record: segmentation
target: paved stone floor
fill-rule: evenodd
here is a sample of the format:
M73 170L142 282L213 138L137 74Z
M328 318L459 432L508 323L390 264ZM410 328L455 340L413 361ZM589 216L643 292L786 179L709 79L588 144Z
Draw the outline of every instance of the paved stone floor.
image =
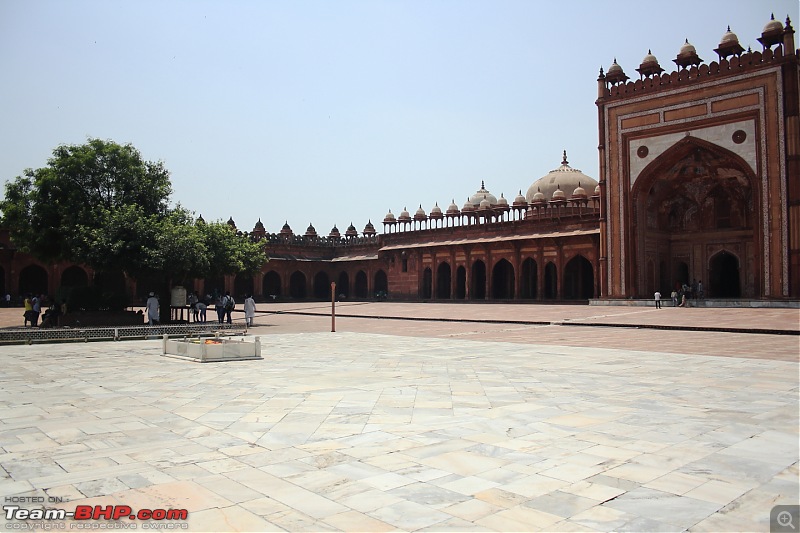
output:
M134 509L172 508L189 510L188 528L195 531L682 531L768 531L771 507L800 502L798 458L800 336L508 323L501 320L546 321L597 320L646 325L713 325L798 330L798 310L599 308L564 306L388 304L340 305L339 313L369 316L428 316L430 321L338 317L335 334L321 304L262 306L262 310L317 312L321 315L262 314L251 333L262 337L264 360L233 363L200 364L162 357L159 341L0 346L0 493L5 497L63 498L63 503L49 505L70 510L79 505L126 505ZM145 526L144 522L125 521L110 525ZM5 530L21 523L0 518Z

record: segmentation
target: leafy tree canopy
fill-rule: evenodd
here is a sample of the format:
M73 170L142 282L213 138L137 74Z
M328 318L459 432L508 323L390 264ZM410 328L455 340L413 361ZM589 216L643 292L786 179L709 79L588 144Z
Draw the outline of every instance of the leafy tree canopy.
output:
M190 278L258 271L265 258L262 246L235 232L223 222L206 223L194 220L190 212L180 206L169 208L171 189L169 174L162 163L146 162L133 146L90 138L86 144L58 146L44 168L30 169L5 185L5 197L0 203L3 225L10 230L12 239L19 248L45 261L62 260L85 264L100 272L123 271L135 278L142 274L154 274L179 282Z

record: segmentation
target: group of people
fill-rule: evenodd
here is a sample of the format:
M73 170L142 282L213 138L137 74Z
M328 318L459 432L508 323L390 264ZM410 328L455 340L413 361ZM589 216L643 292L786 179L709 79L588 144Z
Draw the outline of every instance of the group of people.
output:
M675 288L670 295L672 301L673 307L689 307L687 299L704 299L704 290L702 281L694 280L691 285L677 283ZM659 290L654 293L655 306L658 310L662 308L662 295Z
M29 325L33 327L53 327L58 325L58 319L65 311L66 303L59 306L54 303L46 309L43 315L41 311L47 296L41 295L37 296L32 294L27 294L23 302L24 310L23 316L24 318L24 326ZM41 315L42 321L39 325L39 319Z
M219 323L232 323L232 313L236 307L236 300L227 292L223 295L221 294L215 298L208 294L203 298L200 298L199 293L195 291L189 294L187 300L191 313L190 315L194 322L207 322L207 310L213 301ZM251 295L248 295L244 302L244 311L247 326L252 326L255 315L255 302Z

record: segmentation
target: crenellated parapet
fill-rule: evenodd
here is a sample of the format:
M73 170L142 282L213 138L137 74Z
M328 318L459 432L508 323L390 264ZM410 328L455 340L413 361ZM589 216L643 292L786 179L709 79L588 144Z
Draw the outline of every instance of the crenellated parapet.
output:
M315 247L334 248L338 247L347 248L369 245L374 245L378 243L378 236L375 234L349 237L333 236L307 235L289 235L277 233L267 233L262 240L266 243L272 245L289 245L307 247Z
M781 49L774 50L769 49L762 52L754 51L707 64L703 64L667 74L655 75L642 79L614 85L606 84L604 98L622 98L641 95L716 79L731 75L741 74L768 66L780 64L784 57Z
M787 16L785 26L773 19L765 26L763 34L758 40L765 48L761 51L744 50L739 44L738 39L729 27L716 51L719 60L704 64L693 46L686 40L673 62L679 67L677 71L666 73L654 55L649 51L637 70L640 76L638 80L630 80L615 59L606 74L601 68L598 80L598 99L603 100L636 97L716 80L773 66L779 66L788 61L794 61L800 52L794 48L794 31Z

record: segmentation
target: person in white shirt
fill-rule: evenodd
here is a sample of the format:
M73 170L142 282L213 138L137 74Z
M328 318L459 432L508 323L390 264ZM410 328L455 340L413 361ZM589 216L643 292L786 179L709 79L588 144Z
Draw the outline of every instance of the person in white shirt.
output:
M152 326L154 323L158 323L160 318L159 313L159 302L154 292L150 292L146 304L146 308L148 320L148 325Z
M254 321L256 307L255 302L251 295L248 295L244 302L244 309L246 322L246 326L250 327L253 326L253 319Z
M661 309L661 293L657 290L654 295L655 303L655 305L657 309Z

